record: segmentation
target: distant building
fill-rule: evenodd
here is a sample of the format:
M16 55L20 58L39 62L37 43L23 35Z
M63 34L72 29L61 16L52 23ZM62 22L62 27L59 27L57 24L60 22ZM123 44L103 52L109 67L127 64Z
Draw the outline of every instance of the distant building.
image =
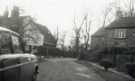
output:
M0 26L3 26L8 28L14 31L19 33L23 38L26 45L26 46L37 47L45 46L48 47L46 46L56 47L56 41L54 37L46 26L39 24L34 21L33 20L30 16L24 16L14 17L10 17L0 16ZM28 49L31 49L27 47L25 47Z
M23 16L24 25L23 23L24 27L24 40L25 38L29 40L30 41L27 41L28 44L37 46L41 46L47 44L45 45L49 45L56 46L56 41L52 34L51 33L46 26L44 26L33 21L31 19L29 16L25 16L24 18ZM31 40L34 39L36 40Z

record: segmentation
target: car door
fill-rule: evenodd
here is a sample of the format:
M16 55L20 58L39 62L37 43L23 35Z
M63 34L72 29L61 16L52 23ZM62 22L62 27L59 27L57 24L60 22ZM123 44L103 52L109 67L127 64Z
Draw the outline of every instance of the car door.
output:
M7 59L3 60L3 66L4 64L3 70L5 68L9 68L9 69L2 71L2 77L3 81L19 81L20 79L20 67L15 67L14 66L18 64L19 64L19 59L17 58L13 58L11 59ZM13 69L10 67L14 67Z
M32 77L34 73L35 67L34 63L32 62L31 57L26 57L21 59L21 63L23 64L21 67L21 76L20 81L32 81Z

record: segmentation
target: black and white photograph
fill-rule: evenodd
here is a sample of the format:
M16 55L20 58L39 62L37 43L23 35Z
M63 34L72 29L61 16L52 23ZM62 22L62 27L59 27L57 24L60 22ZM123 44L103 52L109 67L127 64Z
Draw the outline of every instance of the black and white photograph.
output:
M135 81L135 0L0 0L0 81Z

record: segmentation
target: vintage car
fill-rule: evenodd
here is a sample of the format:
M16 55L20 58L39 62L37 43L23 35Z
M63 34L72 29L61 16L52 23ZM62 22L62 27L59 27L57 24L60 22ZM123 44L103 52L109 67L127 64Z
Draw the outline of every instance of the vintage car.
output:
M17 35L17 33L3 27L0 27L0 81L35 81L38 73L38 67L37 60L37 56L33 54L24 53L23 49L21 48L24 47L20 45L22 45L20 42L20 37L18 33Z

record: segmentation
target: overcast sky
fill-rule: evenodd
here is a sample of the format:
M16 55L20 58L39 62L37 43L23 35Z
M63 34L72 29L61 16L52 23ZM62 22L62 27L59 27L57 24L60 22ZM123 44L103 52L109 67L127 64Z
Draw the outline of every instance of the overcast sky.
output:
M36 21L42 24L47 26L51 31L52 32L56 32L56 28L57 26L59 27L59 31L64 32L68 32L67 37L68 39L71 35L71 32L73 28L73 21L74 17L76 17L78 21L76 22L79 22L82 18L84 14L88 13L89 17L89 19L93 20L92 25L92 31L90 32L95 32L95 30L99 28L101 26L103 13L105 9L105 8L109 6L110 5L107 5L115 0L0 0L0 14L3 14L3 12L7 7L10 11L12 9L13 5L15 5L19 6L23 10L22 14L30 15L30 16L34 17ZM114 1L119 1L120 0L116 0Z

